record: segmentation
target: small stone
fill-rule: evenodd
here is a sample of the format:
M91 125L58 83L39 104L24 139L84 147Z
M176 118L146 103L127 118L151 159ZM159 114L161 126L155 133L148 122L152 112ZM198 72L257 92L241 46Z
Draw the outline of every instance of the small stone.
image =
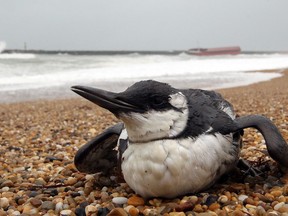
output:
M63 209L60 213L61 216L68 216L72 215L72 211L68 209L64 210Z
M4 186L10 187L14 186L14 184L11 180L8 180L4 181L1 185L1 187L6 187Z
M279 213L275 211L269 211L267 215L268 216L279 216Z
M266 216L267 214L265 210L262 206L257 206L256 211L257 216Z
M8 199L13 197L14 195L14 193L9 191L8 192L4 192L2 193L2 197L4 197L8 198Z
M23 207L22 213L25 214L29 215L33 215L38 213L38 209L31 205L31 203L27 203L29 204L25 204Z
M22 214L18 211L14 211L11 215L13 216L20 215Z
M16 196L15 201L18 205L21 205L25 203L26 202L24 198L22 197L17 197Z
M244 206L248 209L256 209L256 206L254 205L248 204Z
M109 213L109 209L107 208L99 208L97 214L97 216L105 216Z
M39 194L35 191L32 191L29 193L29 197L35 197Z
M55 204L53 202L49 201L44 201L41 206L42 209L49 210L54 210L55 208Z
M10 188L7 186L6 186L1 189L3 193L4 192L8 192Z
M198 213L200 213L204 211L201 205L200 204L196 204L193 210Z
M128 212L127 214L126 211L122 208L113 208L111 212L106 215L109 216L128 216Z
M205 205L209 206L213 203L217 202L218 198L218 197L214 195L210 195L206 197L204 204Z
M243 201L246 205L247 204L255 205L255 201L252 199L248 197L249 198L247 198Z
M8 207L9 205L9 201L6 197L2 197L1 199L0 197L0 208L3 208L4 209Z
M238 196L238 200L242 202L244 202L244 200L248 198L248 197L249 196L245 195L242 194Z
M38 185L39 186L43 186L47 184L47 183L43 178L39 178L35 180L34 184Z
M68 177L66 181L63 182L67 185L73 185L78 181L77 178L73 177Z
M171 212L170 211L169 216L185 216L185 213L183 212Z
M216 203L214 203L210 205L208 209L211 211L217 211L215 210L220 209L220 204Z
M78 216L86 216L85 209L83 208L76 208L75 210L75 214ZM98 216L98 213L97 214Z
M70 195L74 198L81 195L79 192L72 192Z
M283 213L288 213L288 204L285 204L279 208L278 211L278 212Z
M58 195L58 190L56 189L52 189L50 192L50 196L54 196Z
M96 213L97 211L97 207L92 205L88 205L85 207L85 211L86 215L91 215L92 213Z
M63 202L58 202L57 204L56 202L55 208L55 212L58 213L62 211L63 209Z
M222 203L223 204L227 203L228 201L228 197L224 195L223 195L218 198L218 202Z
M113 203L117 205L122 205L128 202L126 201L129 200L125 197L114 197L112 200Z
M129 216L138 216L139 214L139 210L133 206L129 209L128 213L131 215Z
M138 206L143 206L145 203L144 199L140 197L137 196L133 196L129 198L127 202L128 205L132 205L137 207Z
M38 199L34 198L33 197L30 201L30 203L34 206L38 208L38 207L42 205L42 201Z
M242 211L238 209L234 211L233 212L231 215L236 216L245 216L246 214Z
M272 191L269 193L275 197L278 197L282 195L282 191L280 190L273 190L275 191Z
M103 187L102 187L101 191L103 192L107 192L108 190L109 189L105 186Z
M274 210L278 211L285 203L283 202L281 202L279 203L274 206Z
M103 202L107 202L110 198L109 194L106 192L101 192L101 201Z

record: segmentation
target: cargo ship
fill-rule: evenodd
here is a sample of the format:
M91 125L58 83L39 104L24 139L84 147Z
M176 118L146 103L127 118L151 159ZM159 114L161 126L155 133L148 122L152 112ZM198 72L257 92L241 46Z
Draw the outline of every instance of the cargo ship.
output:
M219 55L236 55L241 53L241 48L239 46L236 46L232 47L228 47L210 48L197 48L189 49L187 52L188 54L200 56L204 56Z

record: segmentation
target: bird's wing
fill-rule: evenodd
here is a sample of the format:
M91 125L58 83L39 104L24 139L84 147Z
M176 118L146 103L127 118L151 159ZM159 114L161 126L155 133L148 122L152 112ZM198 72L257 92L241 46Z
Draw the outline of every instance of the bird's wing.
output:
M278 129L271 120L263 116L259 115L250 115L241 117L235 119L235 123L237 124L238 130L250 127L252 127L258 130L263 136L264 137L268 152L271 157L276 161L285 167L288 168L288 145Z
M102 133L97 136L79 149L76 154L74 160L75 165L77 169L81 172L89 173L106 172L110 171L112 168L117 166L117 155L118 151L115 149L117 145L119 137L121 133L124 128L124 123L119 123L107 129ZM123 151L125 150L125 146L120 146L127 144L124 142L119 142L119 149Z
M196 89L191 89L184 92L189 100L189 120L190 128L194 129L188 133L193 137L197 136L204 133L220 133L224 135L229 134L236 131L236 125L234 121L235 116L233 106L227 101L218 93L213 91L202 90Z

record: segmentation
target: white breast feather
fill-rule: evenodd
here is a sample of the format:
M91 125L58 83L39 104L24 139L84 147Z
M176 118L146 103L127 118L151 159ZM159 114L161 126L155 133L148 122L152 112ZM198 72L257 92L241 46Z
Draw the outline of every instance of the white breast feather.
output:
M128 149L124 152L123 156L122 169L124 177L129 186L137 193L144 197L173 197L190 192L191 193L201 190L213 183L225 171L227 171L227 164L232 167L237 157L230 152L238 153L231 144L232 140L231 136L226 138L219 134L215 136L211 135L201 135L198 139L194 140L190 138L179 140L161 140L145 143L130 144Z

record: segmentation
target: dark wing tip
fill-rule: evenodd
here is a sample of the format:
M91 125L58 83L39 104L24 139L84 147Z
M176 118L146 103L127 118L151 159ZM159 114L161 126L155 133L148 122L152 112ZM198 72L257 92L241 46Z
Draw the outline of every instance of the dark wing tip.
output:
M77 169L81 172L88 173L107 172L112 168L117 166L117 151L113 149L116 147L118 139L124 126L123 123L119 123L105 130L104 132L97 136L79 149L76 154L74 158L74 163Z

